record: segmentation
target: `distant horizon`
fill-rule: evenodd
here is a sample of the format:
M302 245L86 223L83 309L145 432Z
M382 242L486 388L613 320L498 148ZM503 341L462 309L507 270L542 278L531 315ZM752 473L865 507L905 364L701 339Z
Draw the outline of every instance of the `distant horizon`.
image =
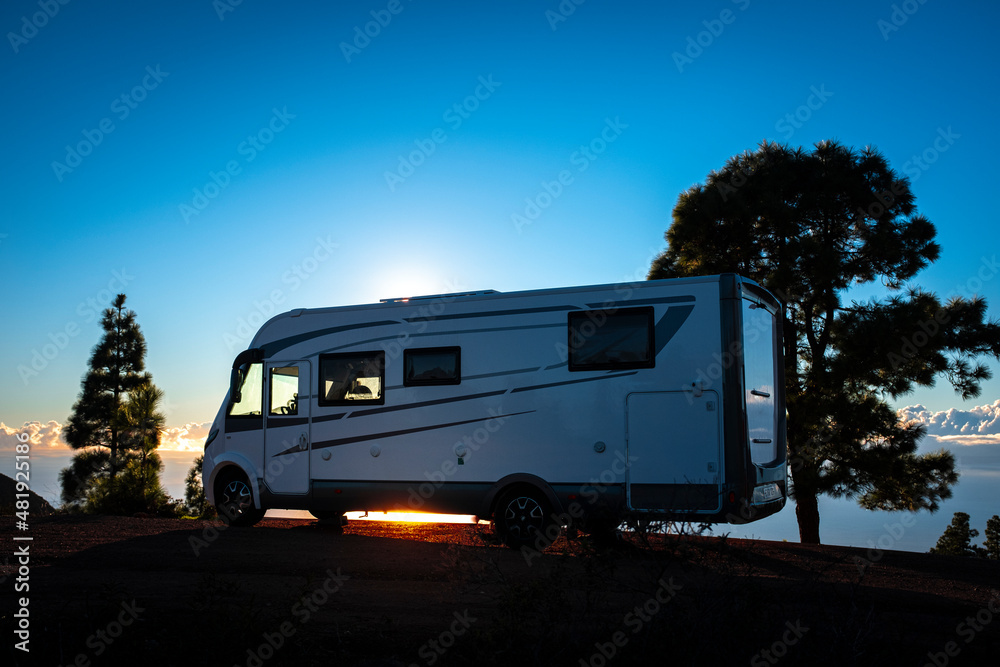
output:
M806 149L829 139L857 149L873 145L914 192L916 211L934 223L941 256L908 284L947 298L983 296L990 320L1000 317L1000 235L983 193L993 192L1000 135L996 129L999 4L973 2L896 4L853 1L823 4L721 0L717 5L632 2L395 3L373 0L349 3L71 2L40 6L37 0L11 0L0 6L0 85L10 94L0 179L7 186L0 222L0 306L7 317L0 357L0 470L13 472L10 435L27 426L34 439L41 488L58 484L59 433L72 411L93 348L101 338L100 313L122 291L147 342L146 368L164 394L165 444L170 451L165 480L175 498L184 457L197 455L228 388L231 363L267 317L294 309L377 302L383 298L485 289L505 291L644 280L664 241L679 196L736 157L768 140ZM976 399L963 400L944 378L889 402L901 414L928 424L926 447L956 451L964 477L936 515L919 514L899 542L926 551L957 511L968 511L980 531L996 493L987 483L1000 467L1000 363L987 360L992 375ZM831 543L878 541L898 515L863 514L847 501L821 498L820 535ZM745 530L797 539L792 507ZM851 287L844 300L882 299L894 293L877 280Z
M944 448L955 453L960 476L952 498L942 501L940 509L934 514L924 511L914 513L863 510L852 500L820 496L820 534L822 543L873 549L926 552L933 547L955 512L967 512L971 518L971 527L979 530L981 537L987 520L995 514L1000 515L1000 505L992 491L1000 482L1000 433L964 435L977 444L959 444L955 437L928 435L919 447L921 452ZM793 501L789 500L785 508L776 515L746 525L716 524L712 532L717 535L794 542L799 541ZM32 458L33 489L57 509L61 507L58 472L69 464L73 451L64 447L57 452L52 450ZM174 498L184 500L184 479L193 462L203 451L199 447L195 450L160 450L165 466L160 478L167 493ZM0 456L12 451L10 432L18 432L0 423ZM278 515L308 517L307 513L284 510L270 510L268 516ZM1000 414L1000 399L988 407L994 410L983 414ZM962 429L962 425L951 424L937 429ZM349 513L354 519L358 513Z

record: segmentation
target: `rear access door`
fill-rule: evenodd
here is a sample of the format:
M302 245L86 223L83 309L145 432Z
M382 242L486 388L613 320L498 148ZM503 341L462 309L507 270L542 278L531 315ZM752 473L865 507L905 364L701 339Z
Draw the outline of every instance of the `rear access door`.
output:
M630 464L628 475L628 507L634 510L700 512L710 513L720 510L722 477L721 467L720 414L718 393L704 390L698 397L692 392L654 392L629 394L627 401L627 445Z

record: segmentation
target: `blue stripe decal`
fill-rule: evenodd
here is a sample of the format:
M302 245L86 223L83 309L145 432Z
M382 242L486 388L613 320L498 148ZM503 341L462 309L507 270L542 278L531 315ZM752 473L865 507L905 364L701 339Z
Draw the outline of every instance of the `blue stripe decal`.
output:
M371 434L362 435L318 442L314 442L312 446L313 450L367 441L441 429L497 419L501 419L536 412L533 410L505 414L428 426ZM295 451L295 447L275 455L278 456Z
M506 393L506 389L494 391L427 401L410 403L393 406L355 411L350 414L350 418L358 417L414 408L418 408L436 405L483 398L493 396L501 395Z
M533 390L542 389L573 384L603 380L635 375L638 371L630 371L621 373L601 375L594 377L588 377L577 379L538 385L529 386L512 389L510 393L516 393Z
M382 326L399 325L399 321L391 320L327 328L280 339L261 346L265 358L271 358L278 352L294 345L316 338L342 332Z
M684 306L670 307L655 326L655 336L656 348L654 352L654 359L666 345L676 334L689 317L694 308L694 304Z

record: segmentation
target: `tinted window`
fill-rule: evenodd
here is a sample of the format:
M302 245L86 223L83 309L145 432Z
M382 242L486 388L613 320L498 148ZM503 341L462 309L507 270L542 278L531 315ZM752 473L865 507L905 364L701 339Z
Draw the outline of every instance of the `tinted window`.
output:
M451 384L459 384L461 375L460 366L460 347L455 347L441 348L413 349L404 351L404 385L409 386Z
M320 366L319 405L352 405L360 403L384 403L384 352L320 355Z
M569 313L569 371L593 370L605 370L653 367L653 308L635 308L612 311L593 311L573 312Z

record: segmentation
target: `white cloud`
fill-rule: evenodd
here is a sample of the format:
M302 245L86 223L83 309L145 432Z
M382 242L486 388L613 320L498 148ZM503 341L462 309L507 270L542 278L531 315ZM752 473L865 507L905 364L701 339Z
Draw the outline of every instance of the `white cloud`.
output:
M63 456L73 453L63 437L63 425L56 421L51 420L43 424L37 421L27 422L20 428L14 428L0 422L0 452L13 452L20 441L17 434L27 434L31 448L30 455L41 456ZM193 452L202 450L212 422L189 423L182 426L165 428L161 434L161 451L172 451Z
M212 422L204 422L200 423L189 423L179 427L167 427L161 434L161 451L202 451Z
M60 456L72 451L63 438L62 432L63 426L54 420L43 423L37 421L27 422L20 428L10 427L0 421L0 450L5 452L14 451L16 445L22 442L18 434L27 434L31 447L30 454L44 456Z
M902 421L916 421L926 426L928 435L939 441L965 445L1000 444L1000 399L991 404L974 407L968 410L950 409L945 411L931 412L922 405L908 406L896 412Z

